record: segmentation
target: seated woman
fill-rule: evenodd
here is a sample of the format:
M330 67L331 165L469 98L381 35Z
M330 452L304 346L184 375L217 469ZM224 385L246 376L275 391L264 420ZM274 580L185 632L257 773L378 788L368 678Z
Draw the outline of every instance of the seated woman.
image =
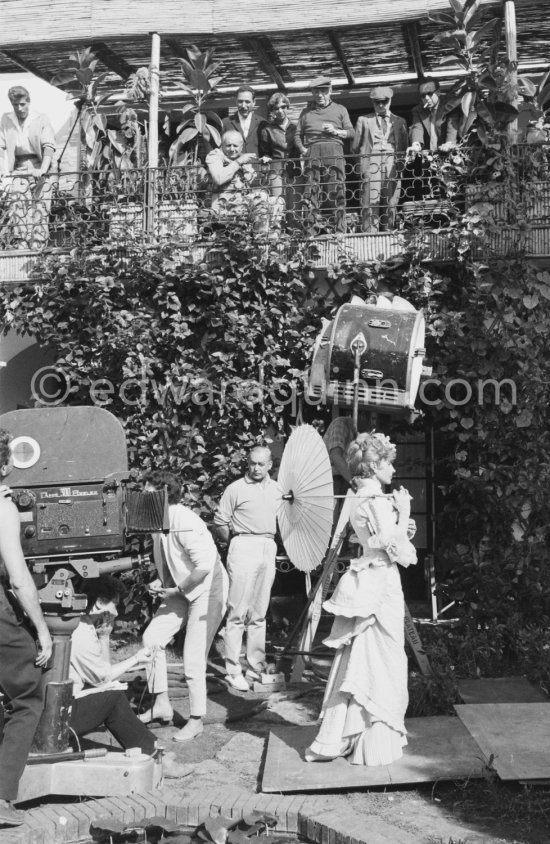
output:
M397 562L405 566L416 562L416 554L409 540L416 530L410 517L410 495L402 488L384 496L382 486L391 483L394 472L395 447L385 435L378 433L359 434L348 448L347 460L357 493L351 507L350 522L363 548L362 557L353 560L324 607L335 616L331 633L325 644L336 650L322 706L322 723L318 734L305 756L307 761L325 761L341 756L349 756L352 763L370 766L387 765L400 758L406 741L404 718L408 702L407 681L407 660L404 648L404 602Z
M102 575L98 578L86 580L82 588L88 596L88 610L71 636L70 678L73 682L73 701L69 725L77 736L84 735L104 725L124 749L138 746L144 754L154 756L158 750L156 737L140 720L132 709L125 693L116 682L130 668L151 663L152 653L148 648L141 648L135 655L112 665L110 654L110 634L118 612L117 607L123 593L122 584L112 576ZM173 753L163 754L163 773L165 777L172 778L184 776L188 772L185 767L176 761Z

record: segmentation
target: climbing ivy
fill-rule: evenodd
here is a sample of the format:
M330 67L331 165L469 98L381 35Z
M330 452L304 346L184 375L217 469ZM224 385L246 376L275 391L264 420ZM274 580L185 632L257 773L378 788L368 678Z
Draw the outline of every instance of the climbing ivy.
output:
M0 293L7 326L35 336L38 342L52 350L61 377L65 404L99 404L115 414L124 425L133 467L144 468L155 464L174 470L184 480L187 503L208 514L224 485L242 471L245 452L252 444L281 436L295 419L304 390L304 379L313 340L327 305L305 283L309 265L300 255L287 262L260 249L246 223L237 224L219 235L205 263L186 263L187 256L173 247L121 255L119 247L108 243L91 251L48 257L41 271L43 281Z

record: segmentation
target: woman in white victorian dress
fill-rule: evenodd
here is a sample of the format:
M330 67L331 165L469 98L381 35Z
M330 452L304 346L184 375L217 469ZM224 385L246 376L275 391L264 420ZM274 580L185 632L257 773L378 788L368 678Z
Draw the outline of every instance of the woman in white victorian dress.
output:
M323 702L321 727L315 740L306 751L306 761L325 761L341 756L349 756L351 763L372 766L389 764L401 757L406 740L404 717L408 702L407 679L407 660L404 648L404 600L397 562L405 566L416 562L416 553L409 539L416 530L410 516L410 495L402 488L384 496L383 486L390 483L394 474L395 447L385 435L373 432L359 435L349 446L347 459L357 492L351 508L350 521L362 547L362 556L354 560L323 607L335 616L331 633L324 643L336 651Z

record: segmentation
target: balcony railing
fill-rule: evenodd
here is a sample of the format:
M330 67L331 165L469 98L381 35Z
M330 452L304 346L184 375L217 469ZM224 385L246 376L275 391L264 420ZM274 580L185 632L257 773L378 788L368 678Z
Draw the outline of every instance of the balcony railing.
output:
M135 171L50 174L41 180L24 174L5 177L0 184L0 255L58 249L88 248L108 242L123 248L170 243L191 255L196 248L202 254L233 221L247 221L259 241L356 244L372 238L379 253L381 235L399 251L409 235L419 232L437 232L440 251L451 226L465 210L479 211L500 232L502 250L507 251L506 234L519 222L540 233L544 242L534 250L550 255L550 155L547 147L536 150L517 148L511 173L472 168L472 177L458 179L443 157L421 155L408 159L391 154L330 160L258 162L253 168L244 167L228 184L215 187L204 166ZM369 257L364 247L360 257Z

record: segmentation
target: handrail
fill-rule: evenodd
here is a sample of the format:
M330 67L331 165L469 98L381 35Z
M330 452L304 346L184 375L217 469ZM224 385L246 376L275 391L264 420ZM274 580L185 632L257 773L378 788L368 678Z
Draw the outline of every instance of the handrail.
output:
M391 153L366 156L347 155L330 160L261 160L252 168L243 168L223 185L215 187L203 165L111 171L52 172L44 180L16 172L0 181L0 251L87 247L107 242L123 245L175 243L186 247L210 240L233 220L249 221L257 238L273 241L285 234L303 239L448 228L466 209L478 208L499 226L527 220L536 225L550 225L550 144L512 148L512 171L499 171L497 162L493 171L472 153L466 173L450 158L429 153L411 157Z

